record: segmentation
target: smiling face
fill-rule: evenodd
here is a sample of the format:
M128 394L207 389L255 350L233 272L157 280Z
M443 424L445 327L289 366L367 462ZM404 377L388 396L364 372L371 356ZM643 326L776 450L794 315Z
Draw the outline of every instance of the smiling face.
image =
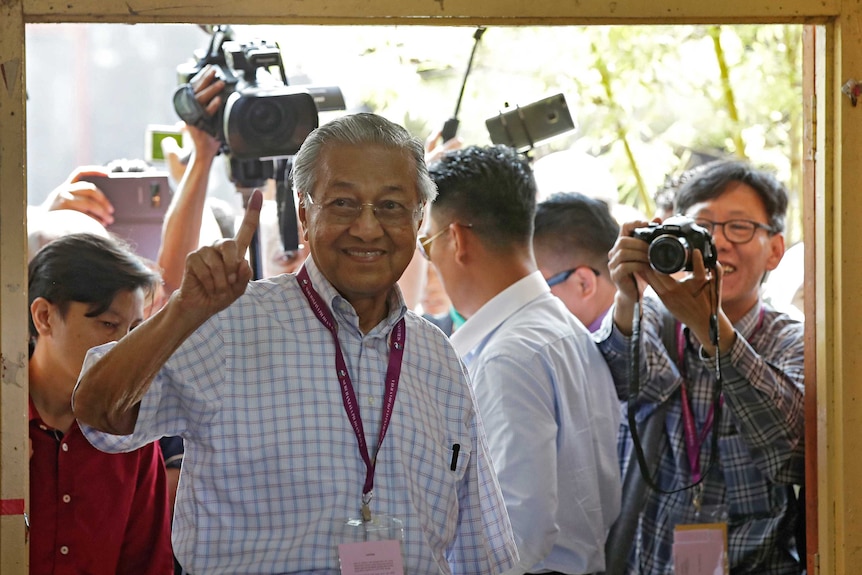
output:
M403 273L414 254L421 217L411 217L401 225L381 225L370 206L363 206L357 218L349 223L339 223L324 206L338 199L353 203L382 205L381 202L397 202L412 211L420 205L417 187L417 170L413 160L406 152L378 145L327 144L321 151L316 169L316 185L311 194L313 203L307 206L301 204L300 217L304 230L304 238L319 269L333 285L358 311L369 305L376 309L384 306L390 290Z
M716 227L713 237L717 250L718 260L724 271L721 289L722 308L732 322L737 321L755 305L759 296L760 284L766 272L775 269L784 253L784 242L782 234L771 234L766 230L758 228L751 241L743 244L730 243L725 237L723 227ZM717 222L723 222L734 219L745 219L768 225L769 219L764 204L754 189L744 183L732 183L719 197L695 204L687 210L686 215L693 218L703 218Z

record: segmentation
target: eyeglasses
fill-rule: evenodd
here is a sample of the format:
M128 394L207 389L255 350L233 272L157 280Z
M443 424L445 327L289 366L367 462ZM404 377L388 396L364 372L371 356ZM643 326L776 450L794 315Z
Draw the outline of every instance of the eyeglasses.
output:
M457 225L468 228L472 228L474 224L464 224L457 222L453 222L448 225L443 227L438 231L430 236L426 234L420 234L417 238L417 247L421 254L425 259L430 261L430 244L448 230L450 230L452 225Z
M548 287L553 287L567 281L571 275L581 268L588 268L598 277L601 273L597 270L585 265L581 265L576 267L559 273L552 276L546 280Z
M351 198L338 197L327 199L320 203L315 203L310 195L305 196L309 206L317 208L324 219L329 222L340 225L346 225L351 224L359 218L364 207L368 206L377 220L382 226L391 227L407 227L416 222L423 213L424 205L422 204L412 208L394 200L386 199L371 203L367 202L363 203Z
M761 223L749 220L739 219L728 220L724 222L718 222L696 217L695 223L706 229L711 235L715 236L715 228L721 227L724 235L728 242L735 244L744 244L750 242L758 229L764 229L770 234L775 233L772 227Z
M426 234L420 234L417 238L417 247L421 254L425 259L430 261L430 244L437 238L450 229L450 226L446 226L430 236Z

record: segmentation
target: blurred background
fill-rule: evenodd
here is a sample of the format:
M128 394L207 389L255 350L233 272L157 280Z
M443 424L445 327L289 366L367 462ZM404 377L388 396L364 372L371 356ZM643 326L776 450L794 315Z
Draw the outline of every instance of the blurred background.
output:
M529 153L536 162L556 151L569 150L592 159L612 174L618 200L647 214L655 213L654 195L667 179L706 159L728 155L744 156L756 164L774 169L792 193L788 225L788 246L801 239L801 26L746 26L488 27L478 44L459 111L459 137L467 144L490 144L485 122L510 106L522 106L554 94L563 93L577 128L540 144ZM36 205L77 166L144 157L145 130L149 124L175 124L178 120L170 99L177 84L177 66L192 60L194 51L207 47L211 36L195 25L29 24L26 31L28 200ZM474 41L474 27L233 26L237 41L261 39L279 43L290 84L339 85L348 111L371 110L398 122L422 139L436 131L453 115ZM342 112L324 112L321 122Z

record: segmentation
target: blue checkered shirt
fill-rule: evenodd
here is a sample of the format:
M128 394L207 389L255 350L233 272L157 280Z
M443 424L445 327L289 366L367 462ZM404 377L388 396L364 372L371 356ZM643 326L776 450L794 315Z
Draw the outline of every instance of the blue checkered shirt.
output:
M347 518L358 517L365 467L344 408L334 365L335 351L332 335L316 318L292 274L252 283L240 299L199 328L164 365L144 397L133 436L119 437L88 430L87 437L100 449L119 452L166 435L180 435L185 439L185 454L176 506L173 539L175 553L187 572L208 574L297 573L339 574L337 531ZM443 333L407 310L399 290L392 290L389 316L366 335L360 331L356 311L331 287L310 259L306 263L314 286L331 308L338 324L340 344L353 382L370 451L377 447L391 330L402 316L406 319L406 341L400 381L391 423L377 458L372 513L398 518L404 522L403 554L406 572L419 575L441 573L484 575L503 572L515 563L517 553L503 499L488 456L484 433L464 367ZM107 350L98 347L89 353L85 366ZM460 446L455 468L451 469L455 444Z
M731 574L800 574L803 567L797 559L793 536L796 516L791 489L804 481L804 419L803 324L767 307L758 304L734 326L738 337L722 363L724 405L719 426L718 458L704 480L703 506L726 505L729 512L728 539ZM656 298L646 297L642 305L639 421L660 402L667 402L665 433L661 440L657 485L668 492L691 484L690 468L684 440L680 388L682 380L679 367L669 356L662 339L664 307ZM672 575L673 528L679 516L692 508L692 489L673 494L661 494L649 490L629 564L629 573L648 575ZM699 343L686 330L684 355L687 387L697 429L701 430L712 404L712 395L716 381L714 359L703 356ZM610 313L596 337L612 372L621 399L628 398L630 341L615 328ZM638 464L632 453L631 437L626 425L620 439L621 467ZM707 471L711 457L712 439L707 435L698 458L701 470Z

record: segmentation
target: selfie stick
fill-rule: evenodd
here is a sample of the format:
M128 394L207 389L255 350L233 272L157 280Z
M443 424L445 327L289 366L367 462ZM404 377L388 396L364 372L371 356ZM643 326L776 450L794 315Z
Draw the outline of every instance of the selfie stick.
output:
M444 124L441 134L442 140L445 142L455 137L459 124L458 115L466 84L467 79L470 73L475 53L480 40L486 29L485 27L479 26L474 33L474 43L463 79L455 110L453 117L447 120Z

